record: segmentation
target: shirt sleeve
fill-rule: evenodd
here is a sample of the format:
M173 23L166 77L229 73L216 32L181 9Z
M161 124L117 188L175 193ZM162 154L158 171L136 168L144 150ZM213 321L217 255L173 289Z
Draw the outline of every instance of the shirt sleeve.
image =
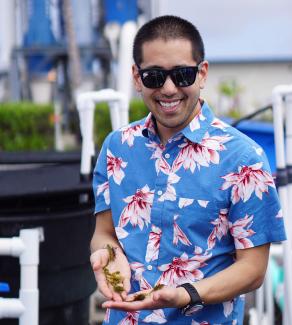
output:
M93 176L93 189L95 201L95 213L111 209L110 208L110 202L109 185L107 169L107 152L111 133L105 140L101 149L94 169Z
M224 188L230 188L230 199L231 203L229 213L229 230L234 239L235 249L243 249L261 245L272 242L278 242L286 239L282 212L276 188L265 153L260 150L256 151L252 147L244 156L236 170L223 177L225 179Z

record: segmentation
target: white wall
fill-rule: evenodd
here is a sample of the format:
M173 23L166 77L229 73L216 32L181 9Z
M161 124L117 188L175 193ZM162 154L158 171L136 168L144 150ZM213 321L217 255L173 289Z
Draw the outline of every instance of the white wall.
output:
M211 104L217 113L226 113L223 111L227 108L222 106L220 100L220 95L218 89L220 82L227 79L234 79L242 89L239 96L241 113L244 115L264 106L271 103L271 96L273 87L279 84L292 84L292 63L251 63L229 64L212 64L211 62L209 70L209 75L206 86L202 93L203 97Z
M198 28L204 40L207 58L212 61L257 60L275 60L292 59L292 0L219 0L221 1L207 0L202 1L196 0L152 0L152 15L155 16L167 14L177 15L189 20Z

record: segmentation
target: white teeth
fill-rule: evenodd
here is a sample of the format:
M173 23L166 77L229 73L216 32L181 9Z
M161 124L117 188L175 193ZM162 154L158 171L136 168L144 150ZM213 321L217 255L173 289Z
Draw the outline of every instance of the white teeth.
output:
M165 102L159 101L160 105L164 107L173 107L179 104L180 101L178 100L179 101L171 102Z

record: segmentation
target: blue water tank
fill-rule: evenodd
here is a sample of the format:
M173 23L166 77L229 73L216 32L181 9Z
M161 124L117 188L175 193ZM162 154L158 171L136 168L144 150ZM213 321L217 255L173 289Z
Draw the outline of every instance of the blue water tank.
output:
M53 1L49 0L26 0L27 15L27 24L28 28L24 34L23 41L23 47L30 48L41 46L52 46L57 44L59 40L57 39L60 28L60 1L58 0ZM50 71L52 64L46 60L45 61L43 55L34 54L29 58L28 67L29 71L39 73Z
M9 284L4 282L0 282L0 292L9 292L10 290Z
M125 23L125 22L130 20L135 21L137 20L138 13L137 0L105 0L104 2L105 18L104 16L105 20L106 23L111 22L117 22L121 24Z

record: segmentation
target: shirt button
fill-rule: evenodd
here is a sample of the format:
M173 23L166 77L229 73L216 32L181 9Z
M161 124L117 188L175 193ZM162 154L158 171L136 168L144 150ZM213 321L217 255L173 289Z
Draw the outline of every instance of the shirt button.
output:
M150 272L153 268L152 265L148 265L147 268Z
M163 193L160 189L157 193L159 196L163 194Z
M166 159L169 159L170 158L170 154L168 153L166 153L165 156Z

